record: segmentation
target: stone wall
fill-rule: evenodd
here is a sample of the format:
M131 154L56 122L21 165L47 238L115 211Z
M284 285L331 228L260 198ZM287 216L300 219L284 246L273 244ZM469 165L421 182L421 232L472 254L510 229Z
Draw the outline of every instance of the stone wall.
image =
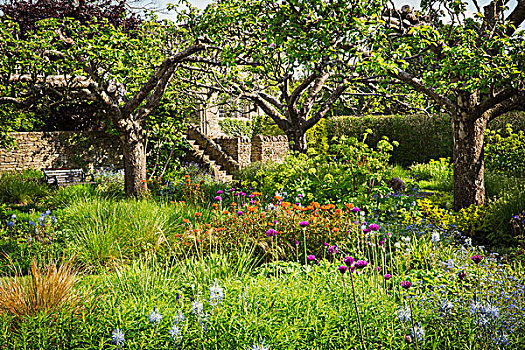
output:
M286 136L278 135L280 136L271 136L257 135L252 138L251 157L251 162L255 162L258 161L263 162L272 161L280 163L283 162L284 158L289 150L289 146L288 141Z
M15 140L17 147L10 149L0 148L0 172L19 171L26 169L35 169L65 167L81 167L85 169L102 168L106 167L123 168L123 159L118 137L96 132L21 132L9 134Z
M251 163L251 150L252 146L249 138L245 137L231 138L233 137L219 137L213 140L220 145L222 150L229 155L238 162L243 167Z

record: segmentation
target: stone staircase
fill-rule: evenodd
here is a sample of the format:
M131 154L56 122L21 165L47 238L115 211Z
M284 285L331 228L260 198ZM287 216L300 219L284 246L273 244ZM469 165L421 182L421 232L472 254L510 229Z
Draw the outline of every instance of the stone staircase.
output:
M203 134L194 126L189 125L185 137L192 149L194 158L208 165L216 181L229 182L233 181L233 174L240 169L240 164L230 156L224 152L218 144Z

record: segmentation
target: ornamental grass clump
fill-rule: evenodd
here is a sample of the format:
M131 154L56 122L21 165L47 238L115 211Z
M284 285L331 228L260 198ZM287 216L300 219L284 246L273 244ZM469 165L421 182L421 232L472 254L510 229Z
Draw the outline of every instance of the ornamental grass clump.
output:
M63 262L58 265L52 263L45 265L40 265L34 260L30 264L29 276L23 276L20 271L13 267L15 272L13 277L7 278L0 280L0 313L4 315L13 316L15 320L26 316L33 316L42 312L50 314L53 313L80 313L84 308L85 303L89 301L90 297L89 293L83 293L74 288L79 280L77 272L72 266L70 262Z

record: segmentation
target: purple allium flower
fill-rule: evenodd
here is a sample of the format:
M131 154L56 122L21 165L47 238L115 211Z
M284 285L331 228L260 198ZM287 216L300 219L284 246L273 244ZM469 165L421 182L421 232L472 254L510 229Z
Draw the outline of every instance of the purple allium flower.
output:
M366 233L370 232L370 229L365 229L367 228L363 229L363 233L368 234Z
M251 200L249 203L252 205L256 204L256 201L255 200Z
M305 228L305 227L309 226L309 222L307 221L301 221L299 224L299 226Z
M458 273L458 276L461 281L462 281L466 278L467 274L463 271L462 271Z
M412 343L412 337L410 335L406 335L404 339L405 343L408 344Z
M125 338L124 333L118 328L114 330L112 334L112 343L117 346L120 347L125 343Z
M243 211L238 211L237 214L238 216L242 216L244 214Z
M342 266L338 267L338 271L342 274L346 273L348 269L347 266L341 265Z
M273 49L274 47L275 49L276 45L275 43L271 43L268 47Z
M266 232L266 235L269 237L275 237L277 235L277 231L271 228Z
M354 263L354 258L349 256L348 256L343 259L344 263L348 266L352 266Z
M372 225L371 223L368 227L369 230L374 231L378 231L379 229L379 225L374 223Z
M389 280L393 277L392 276L391 274L385 274L384 277L384 279L388 281Z
M325 242L324 245L326 247L330 246L329 245L329 243Z
M316 259L317 258L313 255L308 255L307 257L307 261L315 261Z
M298 194L298 197L301 198L303 197L303 194Z
M379 272L381 271L381 267L379 266L375 268L377 269L376 270Z
M384 246L385 240L383 240L383 239L379 241L379 246L382 247Z
M223 194L223 191L222 190L218 190L217 193L219 195Z
M339 250L337 246L335 244L334 246L330 246L328 249L328 252L331 254L335 254L339 252Z
M351 210L351 212L356 213L360 212L360 208L357 207L353 207Z
M356 261L354 265L356 268L357 269L361 269L365 268L368 264L368 262L363 260L360 260Z
M483 259L483 257L479 255L475 255L471 257L471 259L474 263L479 264Z
M299 245L299 241L297 239L295 242L296 245Z
M222 201L222 197L220 196L216 196L215 199L217 201Z
M248 196L250 197L248 198L253 198L256 196L252 194Z
M410 281L403 281L402 280L401 285L404 289L408 290L412 285Z

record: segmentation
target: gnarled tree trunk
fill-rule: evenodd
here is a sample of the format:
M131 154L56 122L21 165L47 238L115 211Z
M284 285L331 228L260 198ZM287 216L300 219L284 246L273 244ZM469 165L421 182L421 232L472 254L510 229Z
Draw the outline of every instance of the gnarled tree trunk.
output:
M124 159L125 173L125 192L128 197L140 197L147 192L146 173L146 153L142 126L140 122L136 122L128 121L125 132L121 132L120 136Z
M483 144L487 121L485 117L471 118L464 114L454 116L453 121L454 145L453 152L454 174L454 210L458 210L469 206L473 204L479 205L484 204L485 200L484 169L484 144Z
M301 129L297 128L292 128L294 129L290 129L286 130L286 135L287 135L291 150L305 154L307 153L307 149L308 149L306 140L306 136L305 132Z

